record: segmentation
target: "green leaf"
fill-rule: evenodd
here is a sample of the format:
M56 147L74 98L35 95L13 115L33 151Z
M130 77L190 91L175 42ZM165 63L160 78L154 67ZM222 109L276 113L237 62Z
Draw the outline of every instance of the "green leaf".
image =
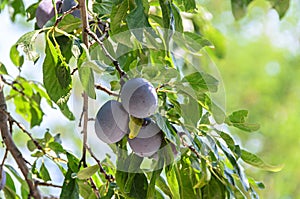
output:
M67 15L62 19L58 25L58 28L63 31L69 33L70 33L79 28L80 28L81 24L81 19L80 19L69 14L70 15Z
M254 0L231 0L231 4L232 12L235 18L238 19L242 18L244 15L245 17L245 15L247 11L247 6Z
M228 134L222 131L219 131L220 137L225 141L227 145L230 149L230 150L234 151L235 146L235 142L233 138Z
M145 14L144 9L145 3L148 3L148 1L135 0L136 8L130 12L126 18L126 20L128 24L129 29L133 30L136 29L140 28L151 27L148 20L148 16ZM139 30L137 31L133 31L133 33L139 41L141 41L143 37L143 31Z
M120 90L121 86L119 81L111 81L110 83L111 89L112 91L116 91Z
M95 99L96 99L95 87L94 82L94 77L93 70L91 68L82 66L79 69L79 75L81 83L84 89L90 98Z
M17 45L13 45L10 50L10 58L14 65L18 67L21 67L23 65L24 61L24 56L22 55L20 55L19 51L17 49Z
M179 141L178 139L177 132L173 129L171 125L168 121L167 118L164 117L158 113L153 115L155 116L154 117L156 122L159 127L164 133L167 139L172 142L176 145L178 144L175 144Z
M269 0L272 6L278 13L280 17L280 18L284 17L285 14L289 8L290 4L290 0Z
M0 63L0 75L8 75L8 73L5 66L1 61Z
M102 0L100 1L94 1L93 4L93 12L94 12L101 16L104 15L110 14L113 6L114 5L116 4L116 1L108 0Z
M55 141L51 142L48 144L48 146L49 148L58 154L61 153L65 153L65 151L61 144Z
M46 182L47 181L51 181L51 178L49 172L44 163L42 163L40 170L40 175L42 179Z
M182 82L186 82L190 84L188 85L191 86L195 91L196 92L205 92L207 91L212 92L216 92L218 88L219 81L217 79L210 75L206 73L202 72L195 72L193 73L188 75L183 78Z
M81 181L81 180L77 182L79 187L79 192L82 197L85 198L89 199L93 197L94 195L95 197L95 195L90 185L85 182L87 181Z
M65 178L61 192L60 197L58 198L63 199L79 199L79 187L77 181L71 177L71 174L74 173L70 170L69 169L65 177Z
M163 20L163 27L166 29L170 29L171 19L170 3L169 0L159 0L159 3L161 8Z
M31 139L27 141L27 148L30 149L28 150L32 152L33 151L37 148L36 147L33 141Z
M146 177L144 173L137 173L134 175L134 179L132 181L131 188L129 193L128 196L137 199L144 199L146 198L148 186L148 182Z
M4 194L6 199L14 199L19 198L16 193L15 185L13 180L9 174L9 173L6 172L6 183L4 189L3 188Z
M10 4L12 9L10 12L10 16L12 21L14 22L17 14L23 15L24 17L25 13L25 7L23 1L17 0L12 0L11 2L10 0Z
M126 19L127 13L129 6L129 1L122 1L121 3L113 6L112 9L110 16L111 23L110 24L110 29L112 33L112 35L114 35L118 33L123 31L125 28L125 30L128 29L126 24L125 26L124 23Z
M225 188L223 184L219 180L218 181L216 177L212 177L208 184L202 188L202 198L217 198L226 198L225 192Z
M55 38L57 43L59 44L59 47L61 51L61 53L65 59L65 62L68 63L69 63L69 61L72 56L72 52L73 40L68 37L63 35L64 36L60 36Z
M249 152L245 150L241 150L241 159L245 162L251 165L268 171L277 172L283 169L283 165L275 166L265 163L263 160L256 155Z
M35 126L40 124L42 121L44 113L42 111L40 105L41 101L41 97L39 93L35 93L33 89L34 87L34 83L26 80L20 76L15 79L15 83L16 82L14 86L19 90L23 92L23 94L17 91L12 89L10 93L11 96L14 96L13 100L16 108L16 112L23 117L26 121L30 122L30 126L31 128Z
M179 6L180 10L184 11L185 12L193 12L196 8L196 4L195 0L175 0L175 3Z
M192 181L192 179L195 174L193 173L193 169L190 164L187 164L182 158L181 160L177 165L176 172L179 185L181 198L197 198L197 196L193 187L194 187L194 185ZM177 169L180 165L181 166L181 170Z
M178 32L183 32L183 28L182 19L180 14L180 10L172 3L171 4L171 10L175 21L174 26L175 26L175 30Z
M79 171L77 174L78 179L85 180L83 179L87 179L89 178L96 173L99 169L99 165L97 164L89 167L87 167Z
M79 162L78 158L77 158L73 155L71 153L67 153L68 165L68 169L72 171L72 173L77 173L79 170Z
M247 115L248 117L248 111L246 110L239 110L234 112L230 115L228 117L225 122L229 125L232 126L233 126L242 130L249 132L257 131L260 127L260 125L251 123L247 123L246 120Z
M176 176L175 166L167 166L165 172L166 172L166 176L169 187L172 194L172 198L176 199L180 199L179 187L178 180Z
M70 111L67 105L67 102L70 96L72 86L71 77L69 72L69 68L66 64L62 64L58 57L63 55L59 55L57 51L52 43L48 37L46 40L46 47L45 51L46 55L43 65L43 80L45 88L49 96L60 108L63 114L70 120L74 120L74 115ZM63 74L59 74L59 71L63 72Z
M89 61L85 61L79 66L82 67L86 67L91 69L95 72L100 74L104 72L105 71L106 71L110 72L115 70L114 68L105 64L100 62L101 61L95 60L91 60Z
M34 19L35 18L36 10L39 4L39 2L38 2L36 3L35 3L29 6L26 10L27 18L27 22Z
M160 175L162 171L162 169L157 169L159 170L154 170L151 175L150 184L149 182L147 193L147 197L145 198L155 198L155 193L156 195L155 189L155 185L157 178L159 178Z
M156 184L164 193L165 194L168 196L170 197L168 198L172 198L172 194L170 189L165 180L160 175L157 179Z
M34 62L35 64L39 57L39 55L36 51L35 46L35 41L37 37L41 32L43 30L34 30L36 31L32 31L25 34L19 38L15 45L20 46L25 54L26 54L27 59Z

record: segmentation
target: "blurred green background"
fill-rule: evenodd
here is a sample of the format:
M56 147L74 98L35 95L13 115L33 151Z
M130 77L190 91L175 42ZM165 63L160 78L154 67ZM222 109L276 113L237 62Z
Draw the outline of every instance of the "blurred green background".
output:
M212 14L211 22L225 36L226 48L226 56L222 59L214 59L223 79L226 92L226 113L239 109L248 109L250 114L250 121L260 123L261 127L259 132L248 134L232 129L233 134L241 141L242 146L258 154L269 163L276 164L284 164L282 171L275 173L248 168L247 172L257 180L262 180L267 188L261 191L261 198L277 199L300 198L300 171L299 167L300 159L300 138L299 134L300 124L300 43L300 0L292 0L288 11L281 21L276 11L269 8L269 4L263 0L256 0L249 5L247 15L239 21L235 21L231 12L230 1L200 1Z
M290 7L285 16L280 20L276 11L270 8L269 4L263 0L255 0L249 5L247 15L243 18L237 21L233 17L231 10L230 0L198 0L201 5L206 8L209 13L205 16L223 35L226 44L225 55L222 59L215 57L213 59L221 74L226 91L226 109L227 113L240 109L248 109L250 121L261 124L260 132L246 133L231 128L233 134L245 148L260 155L266 162L277 165L284 165L282 171L276 173L259 170L252 167L247 167L247 172L257 180L264 182L266 189L260 190L261 198L265 199L291 199L300 198L300 170L298 166L300 162L300 138L298 130L300 125L300 0L291 0ZM0 44L1 59L6 65L10 65L8 48L25 32L31 29L32 24L26 23L24 19L18 19L21 23L13 25L8 21L8 13L6 10L0 17L6 28L0 31Z

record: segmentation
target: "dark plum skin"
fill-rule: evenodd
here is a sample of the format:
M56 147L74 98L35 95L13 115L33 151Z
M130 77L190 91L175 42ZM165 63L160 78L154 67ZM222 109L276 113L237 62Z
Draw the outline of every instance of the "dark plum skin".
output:
M73 0L63 0L62 7L61 6L62 12L65 12L71 9L72 7L77 5L77 3ZM77 18L81 18L80 12L78 9L76 10L71 13L73 16Z
M53 3L52 5L52 0L42 0L39 4L39 5L36 10L36 18L38 27L41 28L55 15L54 10ZM56 7L58 8L61 3L61 1L56 1Z
M137 136L137 138L147 138L152 137L160 132L161 132L161 130L156 123L152 120L148 118L144 118L148 120L146 124L142 126Z
M0 173L1 171L0 185L0 190L1 190L5 187L6 181L6 173L2 167L0 170L1 170Z
M161 145L162 141L162 137L161 133L159 133L151 137L145 138L140 138L128 139L128 142L133 152L137 155L141 157L149 157L156 153L159 149Z
M126 111L131 115L137 118L145 118L150 116L153 115L157 108L158 104L158 99L156 91L152 84L146 80L142 78L135 78L126 82L123 86L121 92L121 102Z
M99 139L108 144L110 144L115 143L119 141L127 134L128 130L129 116L120 103L114 100L110 100L105 103L99 110L96 116L95 127L95 131Z

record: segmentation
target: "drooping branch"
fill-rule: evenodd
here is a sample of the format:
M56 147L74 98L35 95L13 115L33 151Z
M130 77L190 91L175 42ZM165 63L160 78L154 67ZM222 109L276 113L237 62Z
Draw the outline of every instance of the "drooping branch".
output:
M29 174L29 170L27 166L26 167L26 162L23 157L22 154L18 148L13 140L9 130L8 123L8 115L6 114L1 113L0 116L0 127L2 139L6 146L8 151L12 154L13 157L21 171L27 183L30 190L30 196L34 197L36 199L40 199L41 197L40 193L35 183L29 178L28 179ZM2 81L2 76L0 76L0 109L6 112L7 108L3 90Z

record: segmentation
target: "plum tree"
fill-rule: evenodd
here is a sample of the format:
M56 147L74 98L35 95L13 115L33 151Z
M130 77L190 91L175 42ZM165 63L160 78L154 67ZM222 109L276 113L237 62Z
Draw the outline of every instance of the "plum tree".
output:
M0 189L1 191L4 187L6 183L6 173L2 167L0 170L1 170L0 183Z
M152 84L146 80L142 78L135 78L126 82L123 86L121 92L121 102L126 111L131 115L138 118L145 118L151 116L155 112L158 105L158 100L156 91Z
M149 157L156 153L159 149L161 145L162 141L162 137L161 133L157 133L157 134L151 137L145 138L139 138L137 137L133 139L128 139L128 142L130 146L134 153L141 157Z
M114 100L109 100L100 108L96 116L95 127L95 131L99 139L108 144L115 143L122 139L127 132L128 132L128 128L129 116L120 103Z
M141 128L137 136L137 138L147 138L152 137L160 132L161 130L158 126L153 120L149 119Z
M53 16L54 18L54 7L52 3L52 0L42 0L39 4L36 10L36 19L38 27L42 28ZM56 1L56 7L59 8L61 3L61 1L59 0L60 1Z
M73 0L63 0L62 6L61 10L62 8L62 12L65 12L72 8L72 7L77 5L77 3ZM81 17L80 12L79 10L76 10L71 13L74 17L79 18Z

